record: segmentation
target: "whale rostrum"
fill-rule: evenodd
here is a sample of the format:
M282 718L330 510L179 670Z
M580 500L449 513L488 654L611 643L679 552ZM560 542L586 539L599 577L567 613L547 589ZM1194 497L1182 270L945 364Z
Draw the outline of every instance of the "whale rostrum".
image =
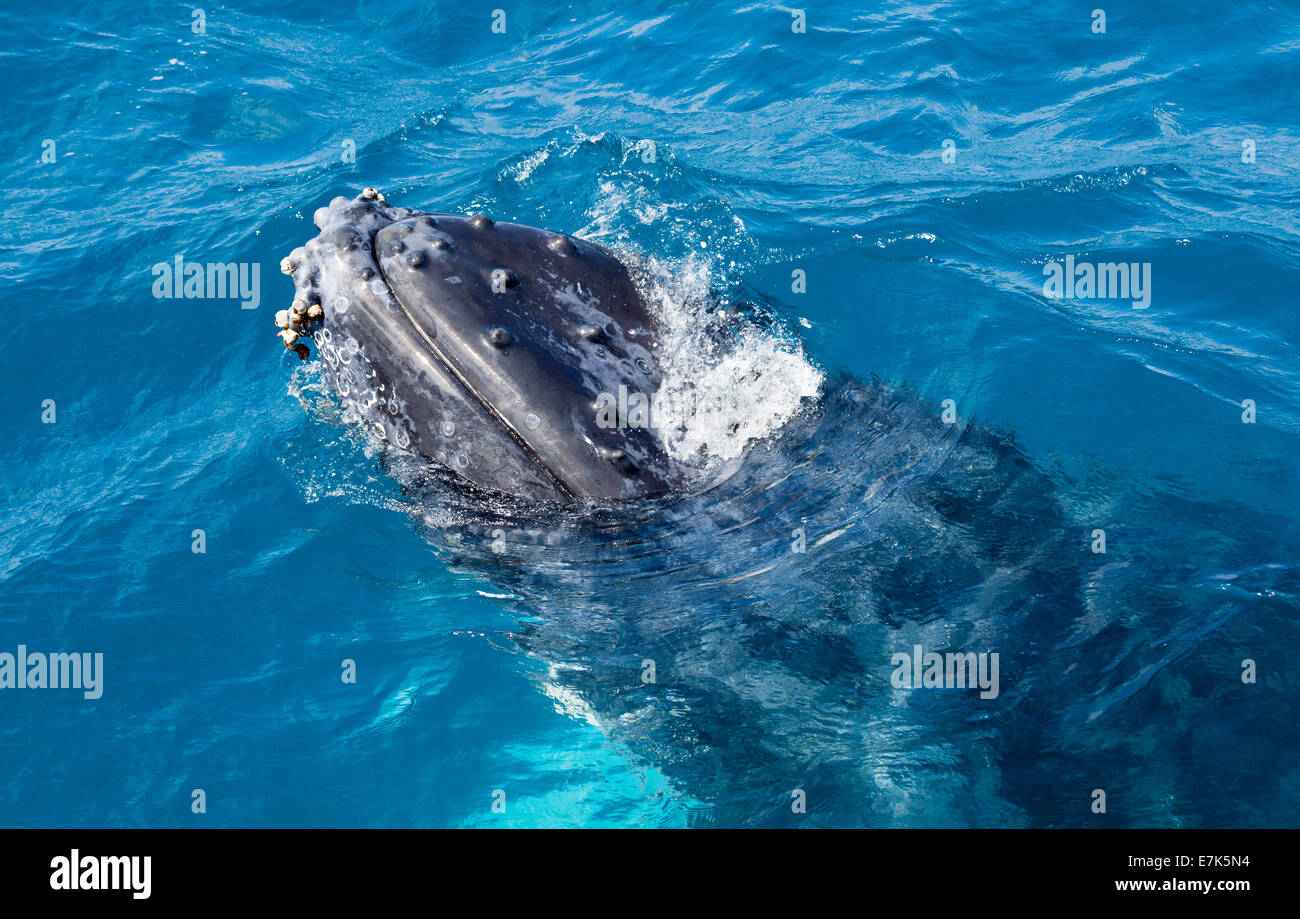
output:
M393 207L373 188L354 198L337 197L314 213L319 235L281 261L281 270L292 276L296 293L291 307L275 317L286 345L305 360L311 353L300 337L313 340L327 381L345 405L355 409L374 436L440 464L474 485L529 500L561 502L641 498L673 490L682 474L651 429L598 424L598 410L603 393L656 393L661 383L657 322L623 264L606 249L586 240L477 215L468 217Z

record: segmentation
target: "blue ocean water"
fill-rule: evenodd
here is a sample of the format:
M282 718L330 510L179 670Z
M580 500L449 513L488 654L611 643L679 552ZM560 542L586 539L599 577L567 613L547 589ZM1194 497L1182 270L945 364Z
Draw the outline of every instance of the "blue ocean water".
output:
M224 5L5 2L0 59L8 174L0 263L5 292L0 397L0 650L102 652L103 697L56 689L0 691L0 824L14 826L1295 826L1300 820L1298 357L1300 10L1284 4L1150 2L1125 8L1060 2L817 4L798 17L783 5L410 3L231 3ZM722 406L697 428L707 453L733 425L756 438L706 493L620 513L532 520L407 488L379 450L341 416L313 370L278 345L271 320L293 291L278 261L313 234L313 209L372 184L398 204L554 227L654 260L654 293L689 347L712 302L746 301L760 317L737 365L688 364ZM892 686L892 654L914 647L1001 653L1000 696ZM155 298L153 267L176 259L260 265L260 301ZM1150 302L1047 295L1043 266L1066 259L1150 265Z

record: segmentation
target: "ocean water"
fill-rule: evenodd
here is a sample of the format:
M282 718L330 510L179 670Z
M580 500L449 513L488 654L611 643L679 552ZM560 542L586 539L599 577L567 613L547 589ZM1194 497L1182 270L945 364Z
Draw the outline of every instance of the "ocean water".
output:
M195 14L190 4L6 3L0 13L7 189L0 257L5 309L0 331L0 650L102 652L102 697L64 689L0 690L0 824L11 826L1293 826L1300 822L1299 320L1293 299L1300 262L1300 10L1283 4L1149 2L1125 8L1061 2L818 4L797 15L781 4L230 3ZM271 318L292 294L278 261L313 234L313 209L373 184L398 204L540 225L588 237L626 254L665 321L674 382L703 397L675 443L701 467L698 489L643 505L540 515L414 485L411 467L350 424L318 374L277 343ZM999 654L999 693L896 687L892 656L914 649ZM259 266L259 300L155 298L153 266L176 259ZM1044 267L1066 260L1149 266L1148 300L1049 295ZM721 304L743 304L730 349L711 348Z

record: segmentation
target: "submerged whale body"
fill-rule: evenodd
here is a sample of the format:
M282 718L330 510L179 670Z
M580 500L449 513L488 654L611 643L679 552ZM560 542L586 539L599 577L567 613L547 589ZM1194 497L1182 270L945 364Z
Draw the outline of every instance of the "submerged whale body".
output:
M301 335L314 339L328 382L345 404L356 409L375 436L436 463L472 485L533 501L560 502L641 498L671 491L682 473L648 428L600 424L601 396L621 391L652 395L661 384L656 321L622 263L597 244L521 225L390 206L381 194L369 188L354 200L338 197L313 215L320 234L281 262L297 289L293 308L277 317L286 345L307 354Z

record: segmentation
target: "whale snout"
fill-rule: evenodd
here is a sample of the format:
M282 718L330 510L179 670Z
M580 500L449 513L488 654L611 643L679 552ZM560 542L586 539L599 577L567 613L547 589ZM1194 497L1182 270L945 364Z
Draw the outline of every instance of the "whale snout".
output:
M634 499L677 488L683 476L648 427L608 425L596 408L613 392L653 394L661 384L657 323L623 264L602 246L564 234L476 216L432 213L391 206L377 190L367 189L355 198L337 197L312 215L320 234L288 255L280 267L293 278L298 311L290 315L291 334L313 340L325 377L344 404L357 410L370 434L441 465L473 484L531 500Z

